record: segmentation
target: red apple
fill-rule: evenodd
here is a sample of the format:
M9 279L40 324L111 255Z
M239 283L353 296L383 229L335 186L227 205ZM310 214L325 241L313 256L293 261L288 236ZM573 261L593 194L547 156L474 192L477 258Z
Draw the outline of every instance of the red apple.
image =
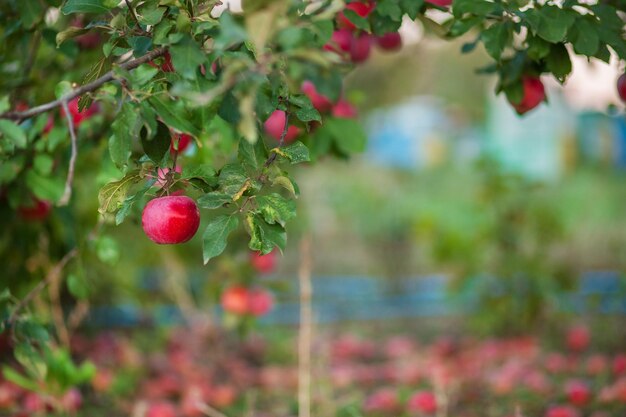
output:
M417 412L427 414L432 414L436 412L437 408L437 404L435 395L429 391L418 391L409 398L407 405L409 411L413 412Z
M332 111L332 116L339 118L345 118L349 119L356 118L358 115L356 108L349 103L348 101L341 99L333 106Z
M250 257L250 262L254 269L258 272L262 274L267 274L271 273L275 269L276 259L276 251L273 251L265 255L263 255L258 252L251 252Z
M425 0L426 2L437 6L444 7L448 7L453 4L453 0Z
M401 49L402 45L402 40L400 34L396 32L391 32L378 37L376 39L378 46L384 50L393 51Z
M74 126L77 127L85 120L90 118L99 111L99 105L96 103L92 103L91 107L84 109L80 113L78 103L80 97L77 97L68 102L68 107ZM65 112L62 106L61 109L61 115L65 118Z
M302 83L301 89L305 95L309 98L314 108L321 113L328 111L331 108L332 104L329 99L325 96L318 93L316 88L314 84L310 81L307 80Z
M34 392L27 392L22 400L22 406L25 411L30 414L34 414L41 413L45 412L46 408L46 404L40 395Z
M619 354L613 359L613 363L612 367L613 373L617 375L626 374L626 354Z
M152 200L145 206L142 216L142 224L145 234L154 242L158 244L176 244L185 242L191 239L195 234L199 226L200 220L200 216L198 208L194 200L186 196L164 196Z
M272 294L268 291L264 289L260 288L254 288L248 291L248 310L249 314L257 317L262 316L268 313L273 307L273 298Z
M177 417L177 411L174 405L167 401L161 401L150 404L145 414L145 417Z
M71 388L65 393L61 399L61 403L63 407L63 409L67 412L73 413L77 412L80 408L83 402L82 393L76 388Z
M149 61L148 64L153 67L155 68L159 68L164 72L174 72L175 70L172 63L171 58L171 56L169 52L165 52L163 56L163 61L160 65L160 66L153 61Z
M587 327L583 325L579 325L573 327L568 330L566 338L567 346L570 350L579 352L585 350L589 346L590 340L590 335L589 331Z
M538 106L546 97L543 84L539 77L525 76L522 78L523 88L523 99L518 103L511 103L514 108L519 115L522 115Z
M565 387L565 391L567 396L570 403L576 406L583 406L587 404L591 399L591 394L590 390L588 386L584 381L576 380L571 380L566 383Z
M278 141L279 141L283 132L285 127L286 115L285 111L279 110L275 110L265 122L264 127L266 133ZM285 143L291 143L298 137L300 133L300 129L295 126L289 126L284 140Z
M28 220L34 221L43 220L48 216L52 208L52 204L48 201L43 201L35 198L33 204L29 206L23 206L18 208L18 212L21 218Z
M355 1L346 5L345 9L354 11L358 15L364 18L368 16L375 7L375 3L369 2L365 2ZM344 12L340 12L337 16L337 24L339 28L344 28L350 30L355 30L356 26L345 16Z
M352 38L353 40L353 34L350 30L346 29L341 29L333 32L330 42L324 45L324 49L328 51L337 52L335 53L349 52L351 48Z
M366 33L362 33L352 39L350 49L350 57L353 63L361 63L367 60L369 57L371 49L371 42L372 36Z
M545 417L579 417L580 415L578 411L574 407L567 405L556 405L549 408L545 414Z
M189 146L192 143L193 139L190 135L186 134L176 134L171 138L170 152L173 154L177 149L179 153L183 153Z
M400 405L396 391L390 388L382 388L373 393L365 399L364 408L365 412L388 413L396 413Z
M224 311L238 315L244 315L248 313L248 288L241 286L232 286L224 290L221 297L221 304Z
M617 89L619 96L621 100L626 102L626 74L622 74L618 79L617 84Z

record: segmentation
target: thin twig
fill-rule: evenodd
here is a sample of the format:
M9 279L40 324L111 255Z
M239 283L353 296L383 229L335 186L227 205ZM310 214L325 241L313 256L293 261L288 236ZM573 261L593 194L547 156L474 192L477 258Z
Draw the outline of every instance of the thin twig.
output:
M16 321L18 313L27 305L52 281L61 273L66 264L78 254L78 248L73 248L49 271L45 278L41 281L17 304L7 322L11 325Z
M77 156L77 139L75 130L73 117L69 110L67 101L62 101L62 105L68 126L71 140L71 154L70 158L67 178L66 180L64 192L57 204L59 206L64 206L68 204L71 198L73 181L74 179L75 167Z
M62 105L63 101L68 102L77 97L89 92L93 92L106 83L114 80L115 74L113 69L99 78L91 82L71 91L60 98L51 102L37 106L22 112L11 111L0 114L0 119L8 119L20 121L51 110ZM163 55L168 49L161 47L149 52L143 56L139 58L122 63L118 66L125 70L132 70L143 64Z
M207 404L203 402L202 402L195 403L201 412L210 417L227 417L225 414Z
M125 2L133 19L135 22L141 34L146 34L149 32L147 32L142 28L134 9L133 8L129 0L125 0Z
M298 344L298 412L298 417L311 417L311 355L312 333L312 309L311 300L312 296L311 273L311 250L310 237L307 235L301 240L300 253L299 283L300 289L300 320Z

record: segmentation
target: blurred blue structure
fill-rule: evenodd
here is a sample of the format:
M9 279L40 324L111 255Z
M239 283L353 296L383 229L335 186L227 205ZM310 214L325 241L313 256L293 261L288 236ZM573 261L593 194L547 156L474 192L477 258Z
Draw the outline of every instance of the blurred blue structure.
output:
M390 288L388 281L371 277L345 276L315 277L313 283L314 289L313 306L316 322L329 323L341 321L379 320L403 318L448 316L471 313L475 308L475 295L471 291L461 296L451 296L447 290L448 279L444 276L412 277L401 281L397 287ZM626 282L621 274L611 271L587 273L581 277L578 290L570 293L563 293L559 298L559 307L563 310L575 313L616 314L626 314ZM96 307L92 309L87 324L100 327L133 327L146 324L169 325L181 323L183 319L181 312L174 306L166 305L150 310L143 310L137 306L126 305L114 307ZM299 319L298 289L296 285L288 292L281 295L274 310L260 321L267 324L297 324ZM215 308L215 314L221 314L220 308Z

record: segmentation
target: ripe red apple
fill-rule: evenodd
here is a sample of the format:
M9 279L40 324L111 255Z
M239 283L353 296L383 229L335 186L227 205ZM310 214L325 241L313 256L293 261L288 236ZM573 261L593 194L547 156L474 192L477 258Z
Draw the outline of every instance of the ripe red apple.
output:
M358 115L356 108L346 100L341 99L333 106L332 111L332 116L339 118L345 118L349 119L356 118Z
M241 286L232 286L224 290L221 297L221 307L227 312L238 315L245 315L248 311L248 288Z
M365 399L364 408L365 412L386 413L396 413L400 405L396 391L390 388L383 388L374 392Z
M522 100L518 103L511 103L514 108L519 115L522 115L538 106L546 98L545 89L539 77L525 76L522 78L523 90L524 91Z
M248 310L249 314L257 317L262 316L268 313L273 307L273 298L272 294L268 291L264 289L260 288L254 288L248 291Z
M444 7L448 7L453 4L453 0L425 0L426 2L437 6Z
M378 46L384 50L393 51L401 49L402 45L402 40L400 34L397 32L391 32L378 37L376 39Z
M617 84L617 89L619 96L621 100L626 102L626 73L621 75L618 79Z
M92 103L90 107L85 109L80 113L78 103L80 97L77 97L68 102L68 107L73 123L76 128L85 120L90 118L99 111L99 105L96 103ZM61 113L62 117L65 117L65 112L62 106L61 108Z
M349 52L351 48L352 38L353 40L353 34L350 30L346 29L340 29L333 32L330 42L323 46L325 50L335 52L340 54L343 52Z
M587 327L583 325L578 325L569 329L567 333L566 340L567 346L570 350L578 352L585 350L589 345L591 336L589 331Z
M556 405L549 408L545 414L545 417L579 417L580 415L578 411L574 407L567 405Z
M193 138L187 134L176 134L171 138L170 152L173 154L176 150L176 143L177 145L177 149L179 153L183 153L189 146L193 142Z
M175 70L172 63L171 58L171 56L169 52L165 52L163 56L163 61L160 65L160 66L153 61L149 61L148 64L153 67L155 68L159 68L164 72L174 72Z
M177 417L177 411L174 405L167 401L161 401L150 404L146 412L145 417Z
M71 388L62 396L61 401L63 408L66 412L75 413L81 408L83 401L82 395L80 391L76 388Z
M264 128L266 133L278 141L279 141L283 132L285 125L286 117L286 113L281 110L275 110L264 123ZM289 126L284 140L285 143L290 143L294 141L300 134L300 129L295 126Z
M255 251L250 253L250 262L254 269L258 272L262 274L268 274L274 271L276 262L276 251L273 251L265 255L260 254L260 253Z
M353 63L361 63L367 60L369 57L371 49L371 43L372 37L366 33L362 33L352 39L350 49L350 57Z
M567 396L570 403L576 406L583 406L587 404L591 399L591 392L588 386L584 381L576 380L571 380L566 383L565 387L565 391Z
M198 208L194 200L186 196L164 196L152 200L145 206L142 216L142 224L145 234L154 242L158 244L176 244L185 242L191 239L195 234L199 226L200 220L200 216Z
M409 411L413 412L417 412L427 414L432 414L436 412L437 408L437 404L435 395L429 391L418 391L411 396L408 401L407 406Z
M36 221L43 220L48 216L52 208L52 204L48 201L43 201L35 198L33 204L29 206L23 206L18 208L18 213L20 217L26 220Z
M321 113L328 111L331 108L332 104L329 99L325 96L318 93L316 88L314 84L310 81L307 80L302 83L301 89L306 96L311 100L313 107Z
M354 11L358 15L364 18L368 16L375 7L375 3L367 1L367 2L354 1L346 5L345 9ZM344 28L350 30L355 30L356 26L346 17L343 11L337 15L337 24L339 28Z

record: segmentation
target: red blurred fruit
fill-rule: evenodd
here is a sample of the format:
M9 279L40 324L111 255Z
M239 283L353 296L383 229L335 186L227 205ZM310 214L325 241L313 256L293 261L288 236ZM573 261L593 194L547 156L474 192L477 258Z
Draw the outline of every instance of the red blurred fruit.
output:
M414 412L418 412L428 414L432 414L436 412L437 408L437 404L435 394L429 391L418 391L411 396L408 401L407 406L409 411Z
M111 370L105 369L98 369L94 377L91 382L93 389L97 392L104 392L108 390L112 384L114 375Z
M200 216L198 208L194 200L186 196L166 196L153 199L145 206L142 216L142 224L145 234L154 242L158 244L176 244L185 242L191 239L195 234L199 226L200 220Z
M523 99L518 103L511 103L514 108L519 115L523 115L538 106L546 98L545 89L542 82L538 77L525 76L522 78L523 88Z
M349 52L351 48L352 38L353 40L353 34L350 30L346 29L341 29L333 32L330 42L323 46L325 50L340 53L345 52Z
M32 221L36 221L43 220L48 216L52 208L52 204L48 201L43 201L35 198L33 204L29 206L23 206L18 208L18 213L20 217L26 220Z
M354 11L357 15L364 18L368 16L375 7L375 3L369 2L362 2L356 1L350 3L346 5L345 10L350 10ZM337 24L339 28L344 28L350 30L355 30L356 26L346 17L343 11L337 15Z
M71 388L65 393L61 399L61 403L63 408L66 412L74 413L78 411L82 405L83 401L82 395L80 391L76 388Z
M175 407L172 403L165 401L161 401L150 404L145 414L145 417L177 417L177 412Z
M366 33L362 33L352 39L350 47L350 57L352 62L357 63L361 63L367 60L370 56L372 36Z
M21 388L8 381L0 382L0 410L5 409L16 407L15 406L21 394Z
M614 374L619 375L625 374L626 372L626 354L618 354L613 360L612 369Z
M400 34L396 32L391 32L376 38L376 42L381 49L389 51L393 51L401 49L402 45L402 40Z
M272 294L268 291L264 289L258 288L253 288L248 293L248 310L249 314L257 317L262 316L266 314L272 309L273 305L273 298Z
M221 304L223 309L227 312L232 313L238 315L243 315L247 314L248 310L248 288L241 286L231 286L233 287L226 288L222 294L221 299Z
M250 262L254 269L259 273L264 274L268 274L274 271L276 263L276 252L275 250L263 256L261 253L255 251L250 253Z
M97 103L92 103L89 108L83 109L82 113L79 110L79 104L78 106L79 97L77 97L68 102L68 107L74 127L78 127L83 121L90 118L99 111L99 107ZM61 115L65 118L65 112L62 106L61 109Z
M626 102L626 74L622 74L618 79L617 84L617 89L619 96L621 100Z
M579 325L573 327L568 330L566 338L566 343L568 348L573 351L579 352L585 350L589 345L591 336L589 331L587 327L583 325Z
M286 117L286 113L281 110L275 110L264 123L264 128L266 133L278 141L279 141L281 137L285 127ZM286 134L284 140L285 143L291 143L298 137L300 133L300 129L295 126L289 126Z
M341 99L333 106L332 111L332 116L339 118L345 118L350 119L355 118L359 115L355 107L351 105L348 101Z
M328 98L323 95L318 93L316 88L314 84L310 81L307 80L302 83L301 89L306 96L310 99L312 104L315 109L322 113L327 111L331 108L332 104Z
M453 4L453 0L426 0L426 3L429 3L438 6L443 7L447 7Z
M580 415L576 408L568 405L557 405L549 408L545 414L545 417L579 417Z
M27 392L24 396L22 400L22 406L23 410L30 414L42 413L46 411L46 402L42 399L40 395L34 392Z
M400 405L396 391L390 388L383 388L376 391L365 399L364 410L368 412L387 413L393 413L397 411Z
M172 138L170 148L170 152L173 154L176 150L176 143L177 145L177 149L179 153L183 153L189 146L193 142L193 138L187 134L175 134Z
M571 380L566 383L565 387L565 391L567 396L570 403L576 406L583 406L587 404L591 399L591 392L588 386L584 381L576 380Z
M237 391L233 386L229 385L218 385L213 388L209 393L209 402L213 405L219 408L228 407L234 403L237 397Z

